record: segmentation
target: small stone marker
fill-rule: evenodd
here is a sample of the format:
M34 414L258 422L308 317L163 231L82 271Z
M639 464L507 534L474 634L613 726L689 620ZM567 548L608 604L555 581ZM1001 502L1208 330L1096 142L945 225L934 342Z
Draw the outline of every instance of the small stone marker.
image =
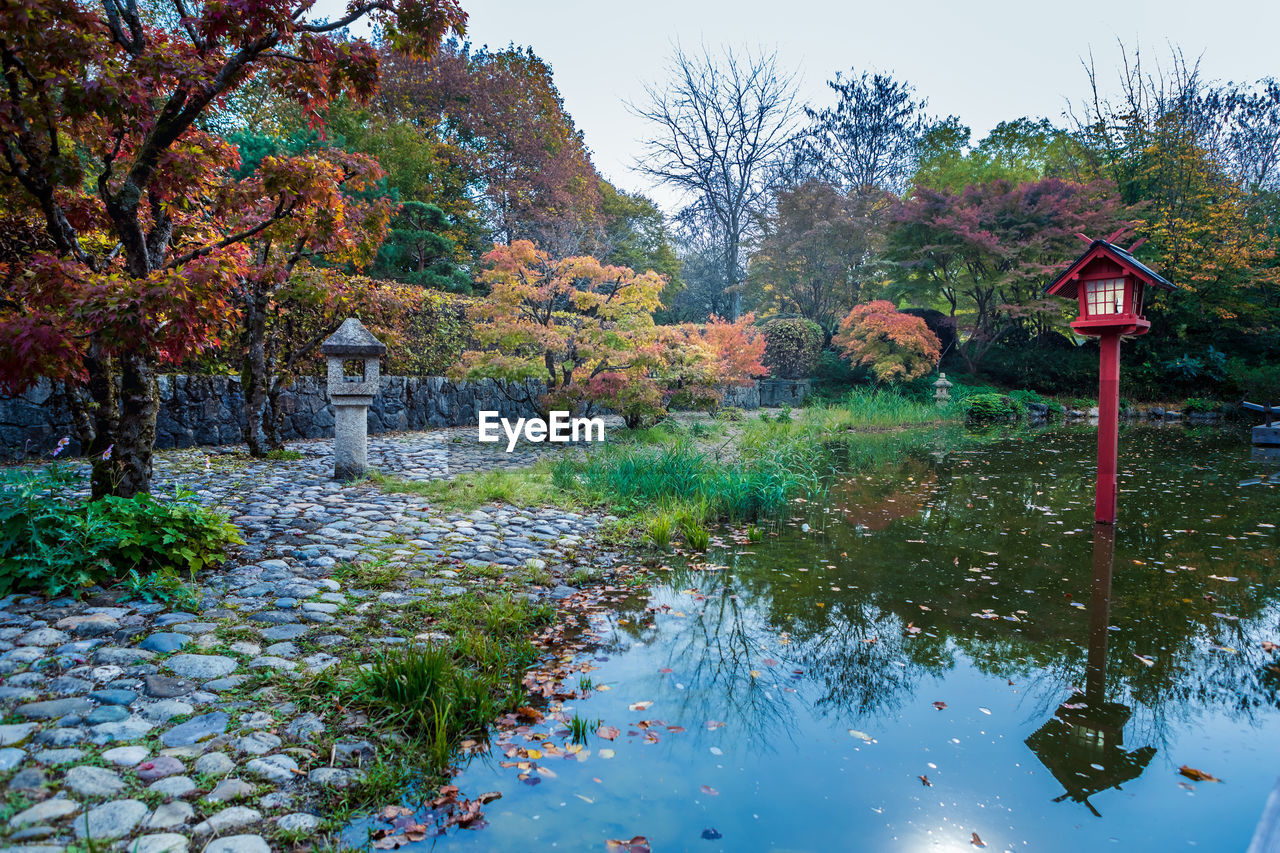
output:
M320 347L327 360L327 391L335 409L334 478L342 480L357 479L367 472L367 410L379 388L379 359L386 351L386 346L375 338L356 318L348 318Z

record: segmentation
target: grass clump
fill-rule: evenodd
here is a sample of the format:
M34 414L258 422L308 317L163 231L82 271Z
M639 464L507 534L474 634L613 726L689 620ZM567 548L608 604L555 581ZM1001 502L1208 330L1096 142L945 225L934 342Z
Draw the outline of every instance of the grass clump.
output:
M285 448L277 448L269 451L264 455L266 459L274 461L299 461L305 458L304 454L298 451Z
M525 670L537 660L538 652L528 636L554 619L554 607L505 596L466 596L433 602L411 615L422 617L441 638L437 642L399 645L377 654L362 668L330 669L309 682L303 694L320 709L337 705L361 710L374 727L403 744L396 754L415 757L411 768L400 763L383 768L403 792L410 776L419 782L431 782L449 766L463 739L484 739L491 720L519 706L525 694L521 679ZM372 780L365 790L344 793L349 805L360 805L384 795L383 786Z
M666 550L671 544L674 523L672 517L664 513L654 516L649 522L647 531L649 540L655 547Z
M572 743L579 744L586 744L591 734L604 723L602 719L590 720L582 717L575 713L568 723Z
M553 479L561 489L578 494L588 502L611 503L623 511L647 510L654 507L698 505L705 508L703 518L724 517L735 520L746 520L777 511L814 476L811 456L790 445L774 448L733 461L720 460L684 439L676 439L667 445L618 447L577 458L561 458L554 463ZM657 523L659 535L664 532L664 522Z

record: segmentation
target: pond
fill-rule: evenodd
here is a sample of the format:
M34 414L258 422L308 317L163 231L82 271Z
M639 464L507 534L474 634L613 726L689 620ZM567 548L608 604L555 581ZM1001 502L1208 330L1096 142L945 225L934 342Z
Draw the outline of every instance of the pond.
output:
M502 793L485 807L485 828L460 830L413 846L463 850L606 849L607 840L643 836L654 850L972 849L978 841L996 850L1245 849L1276 777L1275 745L1280 744L1280 607L1277 602L1277 495L1238 434L1133 426L1122 432L1120 524L1096 537L1092 520L1094 432L1083 427L983 438L931 435L905 440L888 463L837 479L827 494L749 540L745 530L725 531L706 554L688 559L592 617L591 645L560 663L567 688L591 688L545 710L591 721L580 750L551 718L508 730L454 779L464 794ZM353 826L349 839L384 823ZM1183 766L1222 780L1192 779Z

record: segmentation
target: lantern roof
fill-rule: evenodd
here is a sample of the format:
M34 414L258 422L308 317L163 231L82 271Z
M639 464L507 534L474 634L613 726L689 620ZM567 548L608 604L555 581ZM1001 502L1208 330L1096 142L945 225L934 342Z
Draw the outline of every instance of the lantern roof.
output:
M372 335L357 318L351 317L344 321L338 329L321 344L321 352L327 356L382 356L386 351L386 346Z
M1049 295L1054 295L1072 298L1076 298L1081 272L1088 266L1101 258L1108 258L1116 263L1127 272L1151 286L1170 291L1177 289L1176 285L1135 258L1129 251L1102 239L1092 240L1088 249L1045 287L1044 292Z

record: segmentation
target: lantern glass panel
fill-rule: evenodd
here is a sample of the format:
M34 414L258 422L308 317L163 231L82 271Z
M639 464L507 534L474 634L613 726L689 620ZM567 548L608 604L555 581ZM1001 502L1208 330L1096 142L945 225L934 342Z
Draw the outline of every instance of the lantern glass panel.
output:
M1124 313L1124 279L1119 277L1114 279L1094 280L1086 282L1086 309L1089 317Z

